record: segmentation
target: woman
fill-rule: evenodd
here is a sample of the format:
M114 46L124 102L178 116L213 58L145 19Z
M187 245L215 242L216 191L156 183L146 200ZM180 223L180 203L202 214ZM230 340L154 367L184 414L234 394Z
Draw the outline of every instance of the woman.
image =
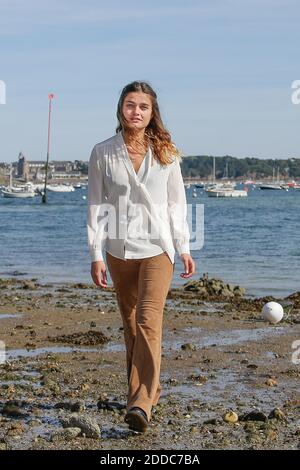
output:
M180 256L184 267L181 277L188 278L195 273L195 265L189 250L189 232L186 216L186 197L179 162L179 154L161 120L156 94L148 83L135 81L124 87L120 97L117 110L118 126L114 136L96 145L92 151L89 164L88 207L88 243L92 260L91 275L95 284L102 288L107 287L107 275L104 254L106 250L106 262L116 293L117 300L123 321L126 350L128 389L126 421L134 431L144 432L151 417L152 406L157 404L161 390L159 381L160 371L163 309L174 271L175 248Z

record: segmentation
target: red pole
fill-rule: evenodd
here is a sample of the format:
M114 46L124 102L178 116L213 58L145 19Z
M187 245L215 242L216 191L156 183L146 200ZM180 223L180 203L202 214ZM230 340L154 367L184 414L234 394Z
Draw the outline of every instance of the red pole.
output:
M52 99L54 98L54 94L50 93L48 96L49 100L48 123L48 130L47 149L47 157L45 173L45 178L44 193L42 197L42 202L46 204L47 198L47 189L48 169L49 164L50 146L50 139L51 121L51 117Z

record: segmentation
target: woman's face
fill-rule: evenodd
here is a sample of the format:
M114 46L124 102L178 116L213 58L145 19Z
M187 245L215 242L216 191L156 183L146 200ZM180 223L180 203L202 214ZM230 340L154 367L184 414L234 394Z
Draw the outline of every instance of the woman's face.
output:
M126 95L124 100L122 108L122 112L124 117L127 122L126 125L133 130L140 130L145 129L148 125L151 119L152 115L152 104L150 96L148 94L141 92L131 92Z

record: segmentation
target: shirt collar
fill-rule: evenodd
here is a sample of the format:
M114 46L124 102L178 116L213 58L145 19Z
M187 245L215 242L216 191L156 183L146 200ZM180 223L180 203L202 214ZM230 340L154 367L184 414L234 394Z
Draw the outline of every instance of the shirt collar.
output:
M119 150L124 164L128 172L133 178L135 182L139 185L141 183L146 184L149 174L151 168L152 156L152 150L150 145L147 152L145 156L145 170L143 176L141 180L139 180L138 175L135 171L133 167L132 163L129 157L126 145L121 131L117 132L117 137L120 145ZM140 167L139 171L142 168Z

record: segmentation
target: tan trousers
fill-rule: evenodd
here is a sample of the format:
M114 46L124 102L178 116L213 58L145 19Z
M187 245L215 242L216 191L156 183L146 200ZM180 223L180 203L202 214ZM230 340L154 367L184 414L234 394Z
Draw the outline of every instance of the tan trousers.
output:
M115 288L117 299L123 322L126 351L128 385L127 410L135 406L142 408L146 413L149 421L151 417L151 411L152 405L156 405L159 399L161 391L160 380L161 350L163 313L165 302L174 272L174 266L165 252L149 258L124 260L117 258L106 252L106 260L108 269Z

